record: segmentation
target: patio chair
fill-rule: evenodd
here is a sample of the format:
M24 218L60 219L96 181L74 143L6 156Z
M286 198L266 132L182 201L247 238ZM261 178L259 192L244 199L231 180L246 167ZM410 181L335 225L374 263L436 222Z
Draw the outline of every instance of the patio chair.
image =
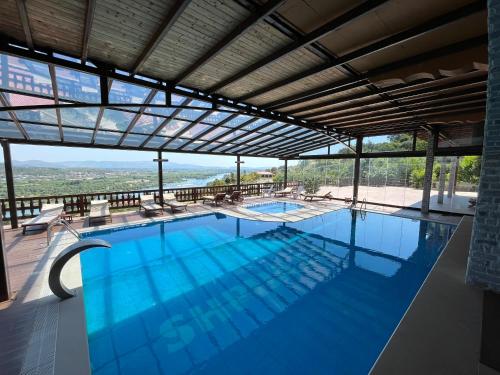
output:
M149 195L145 195L141 196L140 201L140 206L139 211L144 208L145 214L147 216L154 213L161 213L163 216L163 207L155 202L155 200L154 195L150 194Z
M305 190L304 186L300 185L297 189L292 192L293 198L296 199L300 199L300 197L305 195Z
M225 199L226 195L225 193L218 193L215 195L211 195L203 196L202 198L202 202L203 204L208 203L215 204L213 205L218 206L219 203L223 203Z
M335 198L331 195L331 192L329 192L325 194L304 194L304 200L309 200L311 201L315 199L321 200L325 200L326 199L331 200Z
M105 221L109 218L112 223L112 219L109 208L109 200L91 200L90 204L89 223L89 227L93 222L100 221Z
M272 197L274 193L274 186L271 186L267 189L262 190L262 197Z
M288 187L282 190L278 191L277 190L274 194L275 197L281 196L279 197L284 197L288 196L288 195L293 193L293 189L292 187Z
M233 191L230 195L226 195L225 197L225 201L232 203L230 204L235 204L235 202L242 202L243 200L243 198L241 194L241 191Z
M177 201L176 195L173 193L165 193L163 196L164 206L166 206L170 207L172 213L175 213L176 210L181 210L183 209L187 211L187 208L188 204L186 203L181 202Z
M23 229L22 234L24 235L29 227L34 227L38 226L43 227L40 229L47 229L50 224L56 221L60 217L63 212L64 208L64 203L56 204L43 204L39 215L21 224Z

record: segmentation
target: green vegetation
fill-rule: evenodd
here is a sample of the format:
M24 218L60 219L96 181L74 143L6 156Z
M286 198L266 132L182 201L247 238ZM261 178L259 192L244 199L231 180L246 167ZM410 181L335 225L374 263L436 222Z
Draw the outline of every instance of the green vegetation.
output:
M373 186L409 186L417 189L422 188L425 171L425 157L411 157L409 158L377 158L361 160L361 184ZM305 191L315 193L323 183L336 186L347 186L352 184L354 165L354 159L339 159L335 160L321 159L302 160L295 166L288 167L288 181L301 181L304 185ZM401 134L399 135L389 136L386 142L373 143L368 141L363 146L364 152L379 152L411 150L413 140L411 135ZM477 184L479 178L481 158L473 155L460 158L458 173L458 183ZM277 182L282 182L284 177L284 169L279 167L274 179ZM435 180L439 177L440 163L435 163L433 173ZM416 147L420 151L426 148L426 141L418 140ZM349 153L348 148L339 150L339 153ZM448 180L450 163L448 164L447 178Z
M71 194L78 194L94 192L106 192L125 191L155 188L158 184L158 176L156 170L119 170L113 169L63 168L15 167L14 174L16 197L27 196L60 195ZM205 179L217 174L221 171L214 168L205 168L198 170L164 170L164 181L166 185L181 182L187 179ZM3 164L0 164L0 199L7 196Z
M232 172L227 174L220 179L216 179L208 183L207 186L216 186L233 185L237 183L236 178L236 173ZM245 172L240 175L242 185L243 184L249 184L257 182L259 179L259 175L254 172L245 173Z

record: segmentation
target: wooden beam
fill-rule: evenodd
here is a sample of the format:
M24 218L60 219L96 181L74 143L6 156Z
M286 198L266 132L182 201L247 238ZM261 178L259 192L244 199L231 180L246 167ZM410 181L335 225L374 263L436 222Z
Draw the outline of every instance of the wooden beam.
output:
M146 106L141 106L139 111L138 112L133 118L127 127L124 134L123 134L118 143L118 145L121 145L124 141L125 139L131 131L148 107ZM158 91L156 89L152 89L144 101L143 104L148 104L153 100L156 95Z
M190 4L191 0L177 0L168 13L158 29L156 31L133 65L131 72L134 75L140 71L144 64L154 51L166 35L189 4Z
M206 112L201 115L195 120L181 130L174 136L169 140L164 143L164 144L159 148L164 149L170 144L177 139L197 125L210 115L213 111L214 110L207 110Z
M147 143L154 137L162 131L183 109L184 108L178 108L172 113L171 117L168 118L159 125L145 140L139 147L144 148ZM187 98L181 103L183 106L187 106L193 100L189 98Z
M26 5L26 0L16 0L19 16L24 33L25 37L25 40L26 44L30 50L34 50L34 45L31 31L29 19L27 10Z
M81 57L82 63L86 63L88 55L88 50L89 40L92 28L95 11L96 4L96 0L87 0L87 5L85 19L83 34L82 39L82 44Z
M287 0L271 0L266 3L257 9L246 19L242 23L238 25L221 40L217 43L186 69L176 77L173 81L174 84L180 83L203 65L206 64L216 56L221 53L233 42L257 23L272 13L283 4Z
M359 83L364 86L366 81L383 74L389 73L397 69L408 67L433 59L446 56L450 54L470 48L482 45L486 45L488 39L486 34L480 36L471 38L466 40L436 49L375 68L357 77L348 78L341 81L331 83L306 91L273 101L262 106L268 110L276 110L293 105L316 99L339 92L339 88L345 87L352 88L348 85ZM273 90L293 82L293 80L287 79L273 85ZM259 95L269 91L265 88Z
M55 68L53 64L48 65L49 69L49 73L51 78L52 89L54 98L54 102L57 106L59 103L59 97L57 79L55 71ZM55 108L56 115L59 132L60 140L64 142L64 135L60 110L59 108Z
M215 92L261 68L297 50L313 43L324 37L348 23L387 2L387 0L368 0L353 8L309 33L281 48L269 55L234 74L213 86L208 91L211 93Z
M23 127L16 115L14 111L8 111L9 116L16 126L17 128L26 140L30 140L30 138L26 131ZM10 107L10 104L8 99L3 92L0 92L0 103L1 103L3 107Z
M9 142L5 141L1 141L2 146L3 150L4 163L7 192L9 204L9 208L11 227L14 229L18 228L17 208L16 203L15 196L14 181L11 155Z
M478 85L485 85L487 78L487 72L479 72L475 71L462 76L450 78L446 77L430 81L418 81L405 84L379 88L377 93L368 91L330 100L289 111L299 118L314 118L325 114L329 114L332 110L336 113L347 107L337 107L329 109L328 107L335 106L342 103L347 103L353 100L368 98L372 96L376 97L374 103L379 101L384 102L393 99L402 99L426 95L431 95L436 92L447 92L461 89L465 87L472 87ZM379 94L385 94L383 98ZM367 104L366 101L363 105Z

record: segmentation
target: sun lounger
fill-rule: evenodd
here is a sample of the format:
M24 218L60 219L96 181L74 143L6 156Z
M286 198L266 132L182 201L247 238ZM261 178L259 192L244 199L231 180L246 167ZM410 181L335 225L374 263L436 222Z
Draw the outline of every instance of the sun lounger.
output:
M230 195L226 195L225 197L225 201L235 204L235 202L241 202L243 201L243 197L241 195L241 191L233 191Z
M262 197L272 197L274 193L274 188L275 187L271 186L268 189L264 189L262 192Z
M187 209L188 203L178 202L176 197L174 193L165 193L163 196L164 205L169 206L173 214L176 210L180 210L185 209L187 212Z
M275 197L281 196L282 197L286 197L288 195L293 193L293 189L292 187L288 187L284 189L279 191L276 191L274 194Z
M331 192L329 192L325 194L303 194L304 198L304 200L308 200L312 201L314 199L324 200L327 199L331 200L335 198L331 195Z
M93 222L100 221L105 221L109 218L111 222L112 219L109 208L109 200L91 200L90 204L89 223L90 226Z
M163 207L155 202L154 195L143 195L141 198L140 206L140 210L144 209L146 215L147 215L151 214L160 212L159 213L163 214Z
M58 204L43 204L39 215L21 224L23 228L23 234L26 234L27 229L30 227L34 227L38 226L43 227L40 229L46 229L49 225L57 220L63 212L64 208L64 203Z
M225 193L218 193L215 195L211 195L203 196L202 198L202 202L203 204L208 203L216 204L214 205L216 206L220 203L224 202L226 195Z

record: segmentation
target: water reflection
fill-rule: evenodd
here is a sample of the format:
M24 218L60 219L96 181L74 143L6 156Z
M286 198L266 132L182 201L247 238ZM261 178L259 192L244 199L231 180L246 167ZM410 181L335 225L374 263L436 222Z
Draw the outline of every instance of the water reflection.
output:
M113 244L112 252L91 251L82 256L86 312L93 373L133 373L139 371L150 373L241 373L242 369L249 373L305 372L324 373L366 373L389 337L450 235L453 227L441 224L369 214L363 217L343 210L293 224L254 222L218 215L209 215L192 219L98 234Z

